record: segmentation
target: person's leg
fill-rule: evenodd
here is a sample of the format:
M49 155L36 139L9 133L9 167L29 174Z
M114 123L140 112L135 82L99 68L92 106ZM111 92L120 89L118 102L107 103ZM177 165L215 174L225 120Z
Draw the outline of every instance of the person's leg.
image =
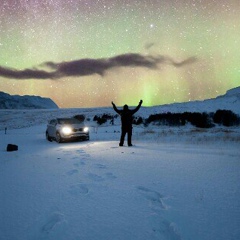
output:
M122 131L120 141L119 146L123 146L126 133L127 133L125 129L122 129Z
M128 131L128 146L132 146L132 129L131 127Z

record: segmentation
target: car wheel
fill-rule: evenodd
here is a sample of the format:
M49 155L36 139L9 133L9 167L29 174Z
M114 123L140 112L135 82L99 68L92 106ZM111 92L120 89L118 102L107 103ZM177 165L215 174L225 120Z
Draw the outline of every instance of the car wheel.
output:
M49 135L48 131L46 131L46 139L51 142L52 142L52 139Z
M61 143L62 141L62 140L61 136L59 132L57 132L56 135L56 142Z

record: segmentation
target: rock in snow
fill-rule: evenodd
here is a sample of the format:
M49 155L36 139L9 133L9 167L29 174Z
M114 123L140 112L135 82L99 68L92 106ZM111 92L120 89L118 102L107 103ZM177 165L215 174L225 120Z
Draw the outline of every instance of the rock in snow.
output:
M45 98L38 96L30 96L26 95L24 96L14 95L10 95L6 93L2 92L0 92L0 109L56 109L59 107L49 98Z

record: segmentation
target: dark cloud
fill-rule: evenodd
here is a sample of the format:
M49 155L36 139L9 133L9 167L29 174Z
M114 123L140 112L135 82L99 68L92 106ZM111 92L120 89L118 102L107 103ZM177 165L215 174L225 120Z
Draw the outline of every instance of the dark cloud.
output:
M191 57L180 62L177 62L170 58L165 56L157 55L156 56L150 55L144 55L132 53L115 56L111 58L93 59L82 59L73 61L57 63L52 62L48 62L41 64L41 67L48 68L49 71L36 69L31 69L19 70L3 67L0 66L0 76L7 78L18 79L55 79L65 77L84 76L97 74L103 76L108 70L120 67L142 67L150 69L158 69L162 64L166 64L171 65L177 67L181 67L192 63L197 60L193 57Z
M136 54L130 53L132 54L125 54L114 57L109 59L112 64L112 67L143 67L147 68L156 69L158 64L165 61L163 56L157 56L155 57L150 55L144 56L145 55Z
M1 67L0 65L0 76L7 78L18 79L48 79L52 78L52 73L47 72L42 70L34 69L17 70L15 69L5 67Z
M67 76L83 76L97 74L103 76L105 71L106 71L110 68L110 64L107 60L103 59L80 59L82 60L78 60L69 62L64 62L56 65L57 67L56 76L57 78Z
M196 57L192 57L188 58L180 62L176 62L172 59L169 58L170 64L176 67L181 67L185 65L188 65L193 63L197 60Z

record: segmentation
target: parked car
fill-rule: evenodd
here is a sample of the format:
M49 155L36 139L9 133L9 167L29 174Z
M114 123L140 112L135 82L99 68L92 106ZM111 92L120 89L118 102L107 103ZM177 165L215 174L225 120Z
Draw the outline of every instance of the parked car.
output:
M85 125L84 121L81 121L76 118L57 118L49 121L47 126L46 133L46 138L49 142L50 141L54 140L59 143L70 140L80 139L85 140L89 140L89 128Z

